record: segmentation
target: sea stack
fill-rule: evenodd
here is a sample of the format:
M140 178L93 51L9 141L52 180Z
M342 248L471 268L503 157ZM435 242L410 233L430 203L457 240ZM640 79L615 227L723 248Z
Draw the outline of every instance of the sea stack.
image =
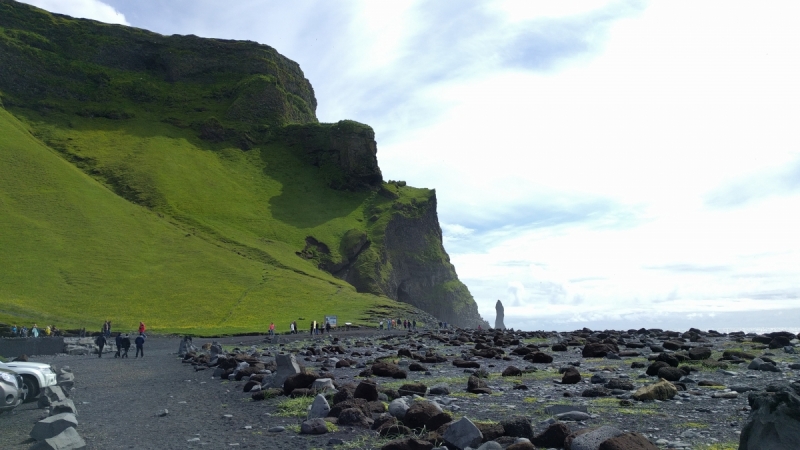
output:
M501 301L498 300L495 307L496 308L496 312L495 329L505 330L504 319L504 308Z

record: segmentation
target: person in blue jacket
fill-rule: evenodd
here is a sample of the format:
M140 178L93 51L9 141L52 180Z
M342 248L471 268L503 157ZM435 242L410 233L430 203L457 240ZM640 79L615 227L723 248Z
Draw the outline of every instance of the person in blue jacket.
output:
M145 341L145 336L142 332L135 340L136 350L136 354L135 358L138 358L141 353L142 358L144 356L143 349L143 345Z

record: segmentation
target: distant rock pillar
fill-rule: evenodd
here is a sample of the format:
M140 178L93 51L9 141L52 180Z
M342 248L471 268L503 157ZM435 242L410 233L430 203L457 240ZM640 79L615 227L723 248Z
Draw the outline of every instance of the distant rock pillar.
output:
M496 308L496 312L495 329L499 329L503 330L505 329L504 320L504 308L500 300L498 300L495 307Z

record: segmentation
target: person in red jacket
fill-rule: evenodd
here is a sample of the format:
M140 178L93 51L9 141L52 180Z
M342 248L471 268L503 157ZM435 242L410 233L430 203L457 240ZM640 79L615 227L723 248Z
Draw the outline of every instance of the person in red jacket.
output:
M142 322L140 322L138 330L139 334L144 334L144 333L146 329L145 324Z

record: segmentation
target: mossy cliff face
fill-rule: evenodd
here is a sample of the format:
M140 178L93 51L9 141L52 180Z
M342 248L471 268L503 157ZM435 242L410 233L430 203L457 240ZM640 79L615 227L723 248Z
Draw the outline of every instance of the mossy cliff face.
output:
M411 304L451 324L464 327L488 326L477 311L477 306L467 287L459 279L442 244L442 234L438 219L435 191L394 185L390 183L384 186L372 207L373 211L384 213L368 218L373 224L369 231L370 238L379 246L353 245L361 251L339 275L363 292L380 292L395 300Z
M148 103L161 106L175 105L194 110L196 118L217 115L219 119L235 122L240 129L246 124L262 124L280 126L287 124L316 122L316 101L312 87L296 63L284 57L271 47L253 42L198 38L194 36L165 36L139 29L87 20L77 20L44 11L9 0L0 0L0 87L4 94L6 106L17 105L46 110L81 112L91 114L115 111L110 116L122 119L130 117L129 103ZM210 108L197 98L201 91L203 97L216 99L214 107Z
M309 164L321 168L329 186L335 189L360 190L365 189L377 189L383 180L377 159L377 145L374 132L371 127L354 121L346 120L333 124L316 124L290 125L283 128L280 133L280 138L294 148Z
M436 207L435 193L427 203L420 206L420 215L394 214L385 229L384 250L386 259L393 269L383 284L384 290L391 298L414 305L449 323L464 327L487 326L477 311L477 305L465 285L459 281L456 273L442 244L442 233L439 225Z
M262 272L251 285L231 284L231 292L209 295L209 303L278 308L277 298L297 303L300 290L321 309L325 303L318 300L350 292L375 294L414 305L450 323L465 326L485 325L469 292L459 280L444 249L433 190L412 188L402 183L384 183L378 163L374 131L368 126L347 119L333 124L318 124L313 88L297 64L267 46L252 42L205 39L192 36L164 36L144 30L57 15L9 0L0 0L0 105L14 115L43 146L121 198L142 207L145 215L168 222L183 239L199 239L222 251L225 258L244 259L253 272ZM90 280L73 289L76 306L107 292L116 279L99 277L80 264L72 275ZM148 297L184 301L143 277L128 293L148 288ZM140 261L143 268L151 269L150 259L136 259L142 249L132 243L120 258ZM21 192L39 191L42 183L21 175ZM175 275L166 285L173 289L192 277ZM87 244L67 239L62 246L83 249ZM74 258L65 258L52 264L72 266ZM76 234L61 222L52 228L65 227L65 235ZM235 326L254 319L243 314ZM225 317L239 317L235 306ZM23 288L10 293L18 297Z

